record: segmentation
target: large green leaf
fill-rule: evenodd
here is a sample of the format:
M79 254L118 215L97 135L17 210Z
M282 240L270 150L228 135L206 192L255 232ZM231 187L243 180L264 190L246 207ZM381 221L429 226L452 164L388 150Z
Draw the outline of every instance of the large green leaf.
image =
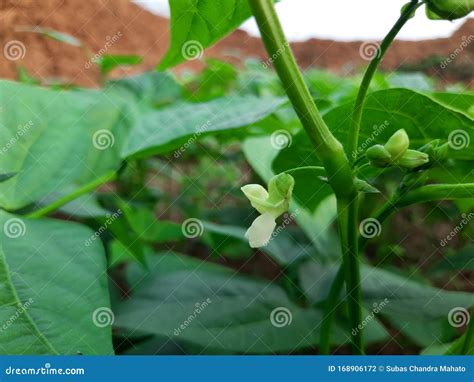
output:
M215 100L205 103L195 104L187 103L177 104L170 107L144 114L136 123L122 152L123 157L141 157L168 151L183 145L180 149L175 152L175 156L178 157L201 136L206 134L244 127L254 123L268 116L287 100L280 98L241 97L235 96Z
M187 342L195 343L206 348L216 348L227 352L254 353L288 352L317 345L321 318L321 313L315 309L303 308L290 301L283 289L272 283L235 274L227 269L216 266L210 268L204 263L193 268L184 260L176 259L175 254L157 259L158 268L147 277L143 278L134 291L132 298L118 307L116 327L137 333L160 335ZM333 337L335 344L346 343L350 338L336 325ZM385 335L384 330L373 330L369 340L382 339ZM171 272L170 267L164 265L170 257L175 271ZM179 267L179 261L183 262L183 266Z
M0 173L13 172L17 175L0 184L0 206L7 209L17 209L54 192L60 192L67 187L74 189L88 184L111 171L116 170L120 164L119 150L123 136L126 131L126 123L120 107L121 103L115 98L111 98L98 91L58 91L5 81L0 81L0 103L2 107L0 114Z
M1 242L0 253L0 336L0 354L20 354L43 355L51 354L74 355L79 353L108 355L113 354L110 325L104 325L113 317L110 311L104 251L99 240L92 241L86 246L86 241L94 235L92 231L77 224L46 219L38 220L30 220L0 211Z
M368 266L362 266L361 271L362 295L365 306L371 311L375 305L379 306L386 298L389 303L384 303L378 314L386 317L392 325L404 333L419 345L427 346L437 341L443 323L447 320L450 310L459 307L470 307L474 302L474 294L447 291L424 285L403 276L381 269ZM306 263L300 269L300 279L303 288L312 301L316 303L323 301L327 296L328 291L338 269L339 264L330 264L324 265L316 263Z
M201 58L204 49L212 45L239 26L244 21L251 16L251 12L247 0L224 1L202 0L180 0L170 1L171 19L171 40L169 49L159 66L159 69L163 70L176 65L186 60Z
M462 112L474 120L474 93L444 93L440 92L438 93L432 93L430 96L437 101L447 107L456 111Z

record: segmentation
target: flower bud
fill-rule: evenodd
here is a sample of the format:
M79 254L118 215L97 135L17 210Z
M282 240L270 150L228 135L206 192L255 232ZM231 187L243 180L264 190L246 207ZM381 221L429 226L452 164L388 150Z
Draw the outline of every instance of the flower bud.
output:
M386 150L384 146L380 145L375 145L371 147L366 151L366 155L372 165L376 167L386 167L390 165L391 163L391 157L390 153Z
M399 166L408 169L414 169L423 165L429 162L429 155L425 153L415 150L407 150L405 153L396 163Z
M409 145L409 137L404 129L400 129L392 135L384 146L385 149L389 152L391 156L393 161L395 161L402 157L408 149Z
M268 187L269 196L268 200L271 204L272 202L277 203L284 200L288 206L293 190L295 181L291 175L284 173L278 175L273 177L269 182Z
M474 10L474 0L426 0L426 11L428 18L436 20L442 19L447 20L452 20L464 17Z

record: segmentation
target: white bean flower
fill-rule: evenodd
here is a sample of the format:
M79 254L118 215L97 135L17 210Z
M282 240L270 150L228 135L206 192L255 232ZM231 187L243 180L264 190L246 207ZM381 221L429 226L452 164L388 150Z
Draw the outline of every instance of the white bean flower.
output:
M276 219L288 210L294 186L294 178L290 175L284 173L274 176L269 182L268 187L268 191L260 185L256 184L251 184L243 186L241 190L249 200L251 204L261 215L255 219L245 235L249 242L250 247L255 248L262 247L267 245L276 226Z

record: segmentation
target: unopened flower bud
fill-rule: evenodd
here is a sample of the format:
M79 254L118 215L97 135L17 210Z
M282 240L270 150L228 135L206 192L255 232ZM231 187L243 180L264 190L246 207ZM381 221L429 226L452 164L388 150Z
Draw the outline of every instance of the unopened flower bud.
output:
M405 153L396 163L399 166L408 169L414 169L423 165L429 162L429 155L425 153L415 150L407 150Z
M392 135L384 146L385 149L389 152L391 156L393 161L395 161L402 157L408 149L409 145L409 137L404 129L400 129Z
M376 167L386 167L390 165L391 163L391 158L392 158L389 152L381 145L375 145L371 147L366 151L366 155L372 165Z
M474 0L426 0L426 11L428 18L437 20L441 19L446 20L453 20L461 18L467 15L474 10Z

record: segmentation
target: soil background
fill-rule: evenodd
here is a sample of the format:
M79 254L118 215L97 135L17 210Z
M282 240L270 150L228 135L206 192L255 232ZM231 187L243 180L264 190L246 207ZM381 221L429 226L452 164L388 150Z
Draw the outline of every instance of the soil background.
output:
M157 16L126 0L0 0L0 48L4 49L5 45L12 40L20 41L25 47L24 57L15 61L7 60L4 54L0 55L0 77L13 79L17 78L18 67L23 67L33 76L48 81L55 79L83 86L97 86L99 78L97 69L88 65L89 58L84 49L67 45L35 33L18 31L24 28L37 26L46 27L70 34L81 40L94 53L99 52L115 36L120 36L107 51L107 54L135 54L143 57L143 63L138 66L113 70L113 77L153 69L167 50L169 38L169 23L167 19ZM462 81L473 89L474 43L469 43L465 49L461 46L464 41L474 42L474 19L470 19L449 38L414 42L410 41L396 41L382 62L382 69L389 70L400 68L407 70L422 70L447 82ZM326 68L339 74L353 73L366 63L359 53L362 41L346 42L337 42L330 40L313 39L292 44L297 60L302 67L313 67ZM266 59L261 40L249 36L245 31L237 30L216 45L206 50L204 58L213 57L239 65L248 57ZM174 70L180 71L184 69L199 70L205 65L202 60L185 63ZM459 48L463 49L445 69L441 69L440 63Z

